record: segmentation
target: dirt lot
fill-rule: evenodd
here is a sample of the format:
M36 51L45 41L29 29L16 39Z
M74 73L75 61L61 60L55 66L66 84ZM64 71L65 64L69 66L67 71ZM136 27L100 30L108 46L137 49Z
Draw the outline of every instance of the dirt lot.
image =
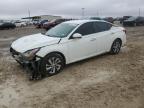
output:
M127 28L127 38L128 42L126 47L122 48L121 52L117 55L113 55L107 54L72 64L66 67L63 72L55 76L51 77L38 81L29 81L27 75L26 71L17 64L10 56L8 51L10 43L17 38L26 35L41 32L44 30L39 30L29 27L30 28L25 28L13 30L8 30L0 31L0 108L144 108L144 27Z

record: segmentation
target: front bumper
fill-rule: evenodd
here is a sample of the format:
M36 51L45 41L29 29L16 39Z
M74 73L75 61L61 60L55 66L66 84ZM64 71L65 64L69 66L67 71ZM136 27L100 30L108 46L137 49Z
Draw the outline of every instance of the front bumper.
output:
M10 52L13 58L20 64L25 68L29 70L31 71L29 72L33 73L30 75L34 76L38 76L39 73L40 75L40 65L42 58L37 56L36 56L31 60L27 60L23 55L12 48L10 48Z

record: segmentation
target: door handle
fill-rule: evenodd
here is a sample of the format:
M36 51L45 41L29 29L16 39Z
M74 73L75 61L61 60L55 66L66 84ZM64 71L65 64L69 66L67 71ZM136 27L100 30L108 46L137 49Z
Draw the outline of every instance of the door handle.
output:
M97 38L93 38L89 41L95 41L96 39Z

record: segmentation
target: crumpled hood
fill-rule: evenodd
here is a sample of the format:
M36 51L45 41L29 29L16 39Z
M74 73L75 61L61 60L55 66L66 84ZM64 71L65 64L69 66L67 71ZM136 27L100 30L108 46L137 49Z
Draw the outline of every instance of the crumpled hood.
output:
M44 35L43 36L40 32L39 34L36 34L23 37L18 39L12 43L11 47L17 51L21 53L23 53L29 50L37 48L42 47L49 45L56 44L59 42L60 38L51 37Z

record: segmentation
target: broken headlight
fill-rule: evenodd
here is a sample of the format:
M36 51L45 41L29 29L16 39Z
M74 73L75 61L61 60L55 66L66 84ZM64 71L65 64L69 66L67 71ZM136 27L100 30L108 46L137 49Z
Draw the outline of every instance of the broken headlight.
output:
M24 53L23 54L24 58L27 60L33 60L33 59L38 51L40 50L40 48L36 48L36 49L29 50Z

